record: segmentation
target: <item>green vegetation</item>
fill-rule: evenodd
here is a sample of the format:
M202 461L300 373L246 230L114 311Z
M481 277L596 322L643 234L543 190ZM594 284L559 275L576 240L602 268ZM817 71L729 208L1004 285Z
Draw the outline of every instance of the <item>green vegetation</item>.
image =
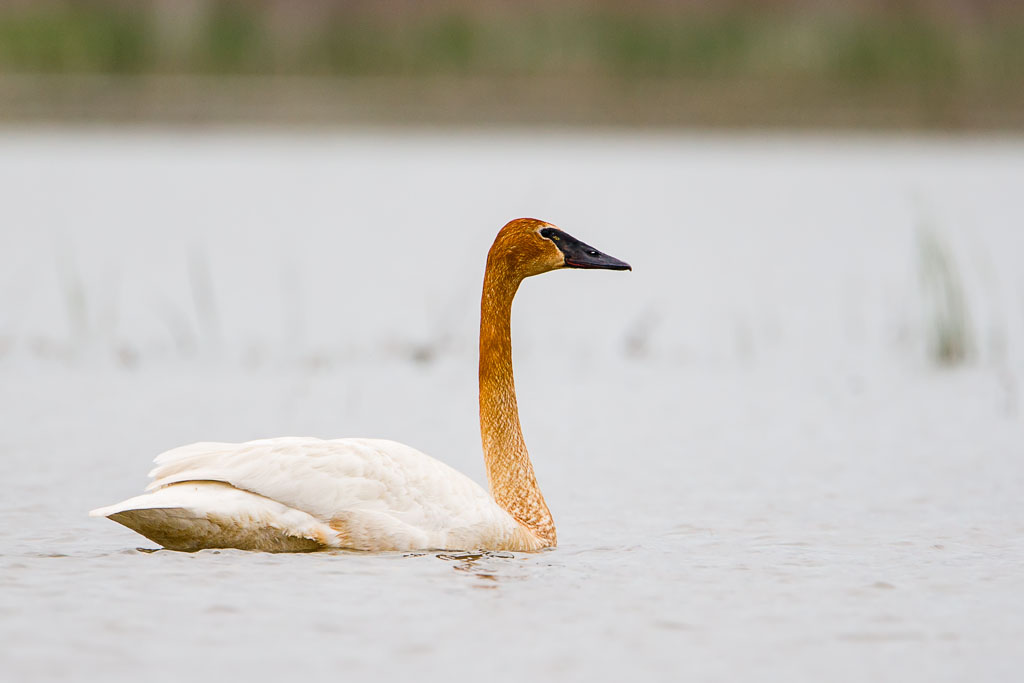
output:
M43 4L39 6L29 5L0 11L0 69L9 72L59 73L89 71L118 74L133 73L145 70L153 64L153 32L149 17L111 7L99 6L54 6Z
M963 78L1024 79L1024 9L974 17L969 21L919 9L862 11L853 3L845 10L821 11L783 4L768 10L757 4L616 6L603 4L485 5L447 3L441 11L395 11L374 5L324 4L291 6L281 3L220 2L201 3L193 13L156 11L156 6L141 3L32 3L0 8L0 70L9 73L98 73L310 74L356 76L488 75L501 76L574 75L592 77L830 79L851 85L913 80L947 85Z
M178 102L207 103L217 111L233 111L230 96L182 85L193 76L295 76L356 81L388 81L389 96L378 86L327 102L324 89L247 95L253 106L241 113L258 117L260 111L282 112L279 102L319 102L325 121L358 100L371 119L398 110L432 111L438 121L456 115L444 109L446 98L458 89L461 116L471 118L492 106L485 119L536 117L549 121L717 124L856 125L1024 127L1024 3L1007 0L951 0L947 3L815 3L802 0L663 3L653 0L624 3L552 0L547 3L453 0L434 6L408 0L379 3L358 0L144 1L97 0L0 2L0 120L59 110L65 115L114 116L163 111L156 79L174 77ZM537 102L532 110L493 109L494 93L509 93L509 100ZM102 88L81 76L132 76L105 80ZM395 109L390 102L412 103Z
M919 258L919 270L924 298L926 335L929 354L934 364L942 366L954 366L962 364L968 359L973 345L971 339L971 326L968 313L967 300L958 271L947 247L931 229L921 228L918 234Z

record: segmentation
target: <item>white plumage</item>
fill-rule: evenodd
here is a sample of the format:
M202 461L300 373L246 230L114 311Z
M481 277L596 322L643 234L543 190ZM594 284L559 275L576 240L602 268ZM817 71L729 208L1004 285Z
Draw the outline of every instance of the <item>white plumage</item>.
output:
M335 548L367 550L395 550L463 548L533 549L541 546L474 481L445 464L395 441L368 439L323 440L303 437L286 437L235 444L204 442L173 449L158 456L147 493L89 513L111 518L169 548L184 550L219 547L290 551Z

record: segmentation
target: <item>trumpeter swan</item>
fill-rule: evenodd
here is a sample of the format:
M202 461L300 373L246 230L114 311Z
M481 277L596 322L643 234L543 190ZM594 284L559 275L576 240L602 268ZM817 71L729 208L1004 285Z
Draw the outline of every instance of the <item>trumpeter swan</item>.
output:
M523 278L562 268L630 270L630 266L581 242L548 223L532 218L509 221L499 232L488 254L481 301L479 400L483 451L491 495L465 475L410 447L392 441L369 439L274 438L237 444L204 442L173 449L158 456L145 494L89 512L118 522L169 549L191 551L207 548L233 548L269 551L302 551L335 548L375 551L426 549L483 549L529 551L557 545L555 526L536 479L521 431L513 377L510 321L512 301Z

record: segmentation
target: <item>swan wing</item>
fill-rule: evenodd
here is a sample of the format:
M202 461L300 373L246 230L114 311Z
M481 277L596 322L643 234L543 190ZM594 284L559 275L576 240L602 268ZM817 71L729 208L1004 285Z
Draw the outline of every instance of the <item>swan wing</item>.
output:
M90 512L90 516L107 517L141 534L167 548L192 552L205 548L223 547L280 552L307 551L341 546L337 535L331 527L310 515L259 495L235 488L225 483L210 481L195 481L175 484Z
M334 530L331 546L371 550L439 548L534 549L535 540L474 481L445 464L401 443L374 439L325 440L301 437L287 437L234 444L211 442L196 443L168 451L157 457L148 491L157 492L189 482L221 482L307 515Z

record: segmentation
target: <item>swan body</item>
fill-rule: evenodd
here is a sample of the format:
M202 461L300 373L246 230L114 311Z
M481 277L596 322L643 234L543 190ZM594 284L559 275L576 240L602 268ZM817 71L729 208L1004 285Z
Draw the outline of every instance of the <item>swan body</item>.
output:
M286 437L240 443L198 443L170 450L157 457L147 493L89 513L93 516L109 517L171 549L190 550L213 547L290 551L342 548L368 551L463 548L487 548L499 550L537 550L544 543L517 523L481 486L451 467L408 446L393 441L374 439L325 439Z
M521 432L512 371L510 318L512 299L524 278L560 268L628 270L629 266L586 245L549 224L535 219L516 219L500 230L488 255L481 305L480 356L480 423L490 493L458 471L406 445L388 440L287 437L239 443L201 442L167 451L156 458L147 493L90 512L91 516L108 517L169 549L189 551L215 547L290 553L333 548L372 551L428 549L482 549L532 551L557 545L554 523L538 485Z

